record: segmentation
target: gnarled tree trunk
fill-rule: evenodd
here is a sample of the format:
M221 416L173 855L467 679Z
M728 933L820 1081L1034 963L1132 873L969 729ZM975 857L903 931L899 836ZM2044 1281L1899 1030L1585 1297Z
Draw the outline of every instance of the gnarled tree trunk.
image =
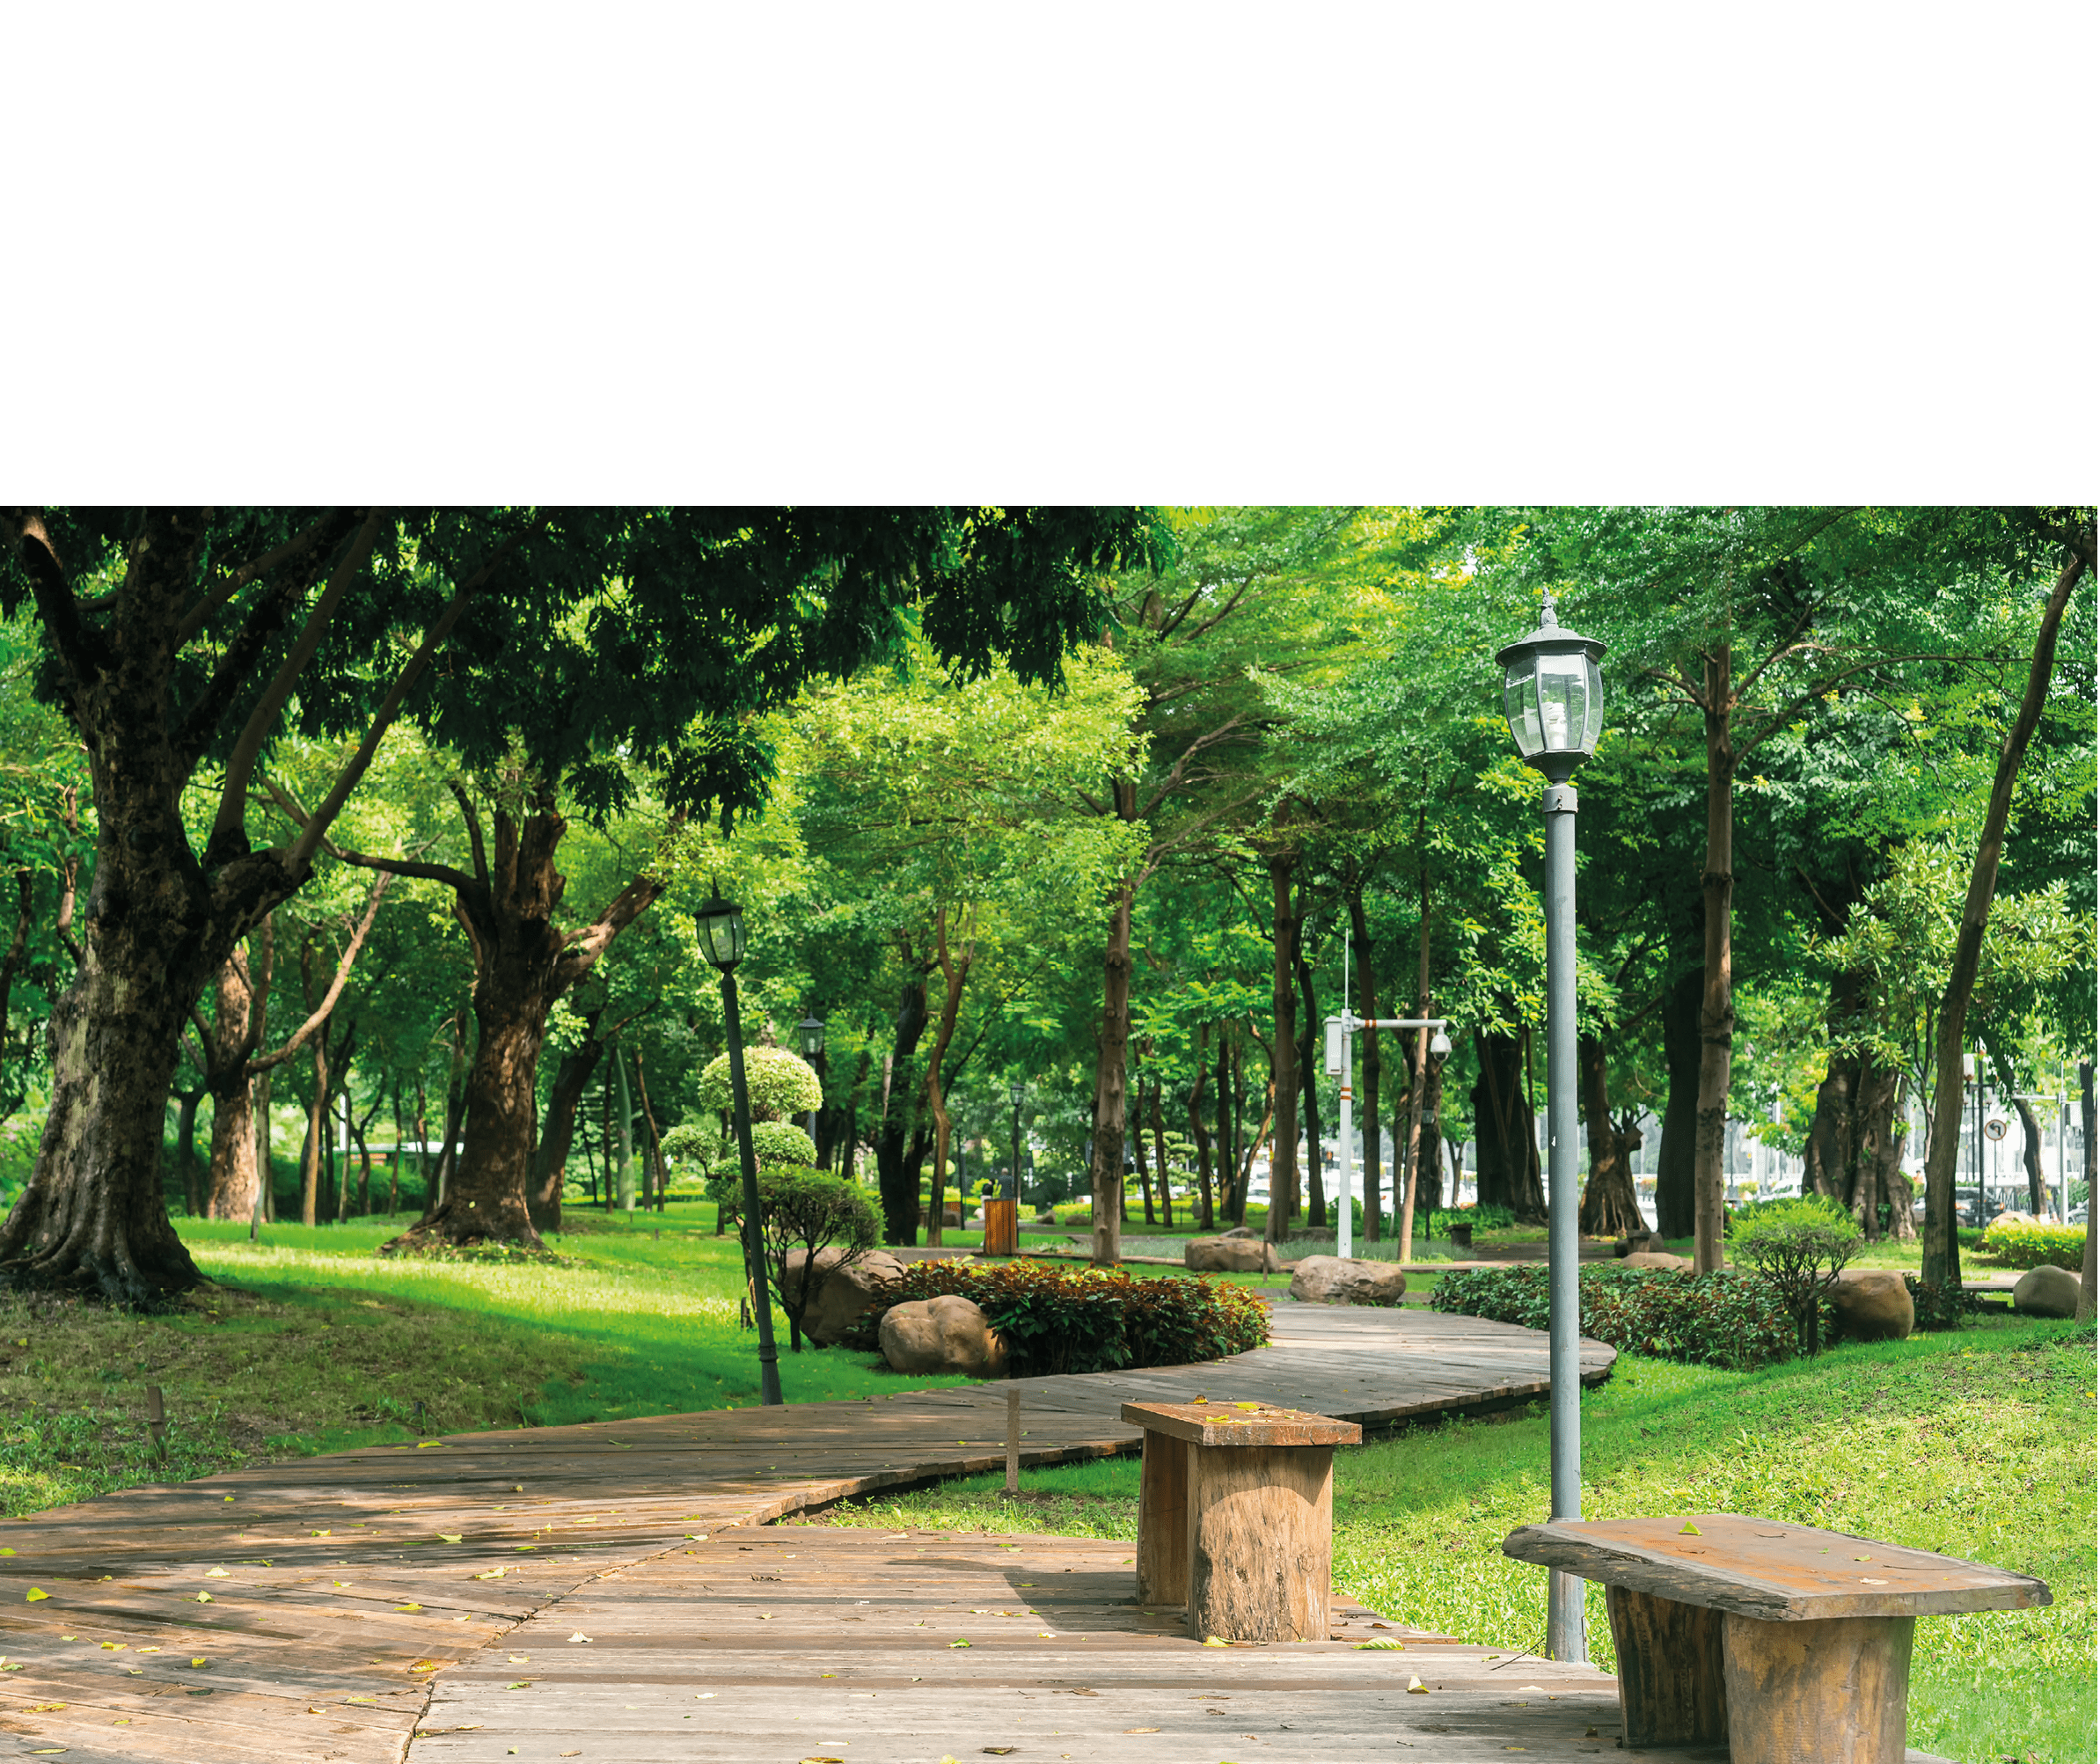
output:
M1103 965L1103 1007L1099 1032L1090 1169L1092 1258L1095 1265L1114 1265L1120 1261L1121 1220L1124 1199L1124 1161L1128 1119L1127 1071L1131 976L1131 916L1135 883L1126 880L1116 888L1111 909ZM1119 813L1129 804L1126 820L1135 815L1135 785L1118 782L1115 787Z
M907 1145L911 1131L911 1087L895 1082L905 1073L927 1026L926 981L931 964L906 951L906 970L886 1069L882 1113L877 1126L874 1149L880 1203L885 1218L885 1241L893 1245L916 1245L918 1241L918 1171L923 1154L907 1157Z
M1291 910L1291 884L1296 859L1281 853L1268 860L1273 904L1274 974L1272 992L1273 1039L1271 1073L1275 1115L1271 1153L1270 1200L1264 1238L1274 1243L1284 1241L1298 1208L1297 1162L1299 1082L1296 1027L1296 992L1293 974L1297 920Z
M1606 1076L1606 1049L1600 1036L1584 1035L1578 1036L1578 1070L1591 1167L1580 1201L1579 1228L1585 1235L1615 1237L1646 1231L1630 1169L1629 1140L1637 1144L1637 1137L1620 1134L1610 1111Z
M1476 1189L1480 1204L1506 1205L1521 1222L1538 1224L1545 1221L1545 1198L1532 1112L1526 1105L1523 1079L1523 1043L1519 1036L1476 1030L1477 1075L1472 1096L1476 1128Z

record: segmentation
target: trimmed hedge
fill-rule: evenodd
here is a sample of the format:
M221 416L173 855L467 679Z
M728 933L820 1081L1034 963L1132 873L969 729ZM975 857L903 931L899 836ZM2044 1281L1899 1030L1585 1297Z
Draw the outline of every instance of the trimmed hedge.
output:
M1018 1261L985 1265L938 1258L914 1263L877 1289L875 1299L845 1338L847 1346L878 1350L880 1318L895 1304L948 1294L962 1295L980 1306L1004 1339L1015 1375L1037 1375L1184 1365L1212 1360L1263 1345L1270 1337L1269 1310L1248 1288L1189 1277L1136 1278L1127 1274Z
M1993 1222L1983 1233L1980 1247L1981 1253L2013 1267L2027 1270L2047 1263L2076 1272L2082 1265L2087 1226L2004 1220Z
M1748 1371L1789 1358L1795 1354L1797 1338L1795 1322L1772 1286L1760 1277L1726 1269L1698 1276L1684 1270L1635 1269L1600 1265L1579 1270L1580 1332L1619 1350L1691 1364ZM1549 1320L1548 1267L1542 1263L1523 1263L1505 1268L1457 1270L1443 1275L1430 1299L1432 1308L1545 1330Z

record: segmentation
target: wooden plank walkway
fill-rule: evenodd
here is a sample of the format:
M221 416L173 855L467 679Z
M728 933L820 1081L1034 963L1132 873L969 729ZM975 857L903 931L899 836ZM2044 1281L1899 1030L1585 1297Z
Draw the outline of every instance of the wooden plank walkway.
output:
M755 1526L855 1493L1004 1464L1005 1385L781 1409L724 1410L567 1428L454 1436L422 1446L377 1448L121 1494L0 1526L0 1757L277 1764L305 1760L401 1764L414 1731L487 1719L454 1713L449 1690L426 1716L434 1682L501 1701L546 1636L580 1632L632 1596L680 1635L716 1620L693 1570L757 1549L793 1549ZM1546 1340L1538 1333L1435 1313L1277 1306L1271 1346L1206 1366L1021 1381L1027 1464L1132 1450L1139 1436L1117 1416L1122 1402L1220 1397L1306 1408L1374 1426L1543 1394ZM1064 1541L1090 1637L1087 1670L1140 1694L1150 1650L1167 1646L1150 1628L1114 1630L1115 1577L1084 1547ZM1372 1698L1386 1695L1383 1654L1342 1650L1328 1667ZM682 1756L774 1757L777 1741L749 1730ZM600 1667L620 1652L565 1641L602 1687L629 1681ZM834 1598L832 1626L798 1644L819 1653L852 1631ZM1210 1650L1185 1669L1217 1689L1226 1651ZM414 1742L415 1759L443 1757L466 1736L434 1734ZM1584 1382L1605 1376L1611 1350L1584 1343ZM901 1613L933 1593L897 1586L887 1608ZM786 1669L770 1628L761 1679ZM777 1737L790 1764L802 1737L791 1721ZM520 1759L566 1752L514 1738ZM1302 1757L1353 1757L1306 1738ZM915 1722L912 1759L938 1758ZM889 1569L870 1557L851 1570L882 1580ZM1261 1756L1291 1757L1286 1742L1270 1733ZM685 1745L682 1708L662 1744ZM641 1759L656 1753L600 1749L591 1755ZM990 1570L962 1568L949 1591ZM841 1564L860 1544L840 1533Z

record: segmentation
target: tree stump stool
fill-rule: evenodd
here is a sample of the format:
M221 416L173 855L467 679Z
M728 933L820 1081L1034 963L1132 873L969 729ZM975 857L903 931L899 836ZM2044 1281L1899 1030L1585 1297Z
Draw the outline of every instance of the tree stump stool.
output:
M986 1255L1010 1256L1018 1254L1018 1203L1011 1198L989 1197L984 1201L983 1209L984 1223L982 1253Z
M1619 1666L1625 1746L1727 1744L1731 1764L1903 1764L1908 1668L1916 1617L2051 1604L2045 1582L1966 1561L1829 1531L1726 1513L1595 1522L1562 1521L1520 1528L1504 1541L1504 1554L1603 1583Z
M1123 1421L1145 1430L1136 1581L1140 1605L1184 1606L1192 1638L1259 1641L1328 1640L1332 1544L1332 1456L1335 1445L1361 1443L1360 1426L1295 1410L1220 1402L1123 1405Z

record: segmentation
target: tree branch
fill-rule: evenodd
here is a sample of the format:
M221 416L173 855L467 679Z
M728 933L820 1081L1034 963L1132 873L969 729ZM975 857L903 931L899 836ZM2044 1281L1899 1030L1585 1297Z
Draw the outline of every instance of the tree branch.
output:
M467 792L457 779L447 779L447 786L460 808L469 835L476 875L484 887L488 886L490 880L482 829L478 814Z
M450 866L404 858L374 856L345 848L323 838L319 845L339 861L359 867L387 871L398 875L438 882L459 892L477 889L476 879ZM263 786L275 805L303 831L310 826L312 817L282 784L266 778Z
M185 615L177 628L171 648L179 652L217 611L251 582L309 551L337 516L335 509L326 510L293 538L224 575Z
M421 645L402 670L374 718L362 743L313 816L312 823L289 853L289 865L295 876L310 862L324 835L376 755L381 739L398 715L404 702L466 610L471 598L486 583L499 565L528 537L545 526L549 517L543 515L503 543L461 587L426 634Z
M247 1074L252 1077L272 1069L290 1058L326 1023L333 1010L356 959L375 919L380 901L394 876L391 872L382 871L374 880L362 916L355 927L327 992L303 1025L282 1048L268 1055L252 1058L247 1064Z
M80 604L70 590L40 513L33 508L0 511L0 526L15 546L29 578L40 619L77 686L81 685L101 670L100 644L82 622Z
M248 718L229 758L218 809L206 846L207 865L245 851L245 820L248 787L260 753L299 677L316 652L339 604L372 552L385 515L383 509L370 509L289 653Z

